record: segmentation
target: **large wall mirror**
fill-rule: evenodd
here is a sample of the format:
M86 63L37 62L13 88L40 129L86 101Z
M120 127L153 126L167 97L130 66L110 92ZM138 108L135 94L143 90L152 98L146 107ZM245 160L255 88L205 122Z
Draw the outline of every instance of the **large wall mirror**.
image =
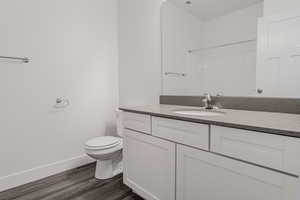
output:
M162 73L163 95L169 95L198 96L208 92L213 95L230 96L282 97L293 98L300 98L300 17L291 13L285 15L265 17L263 12L264 4L263 0L225 0L220 5L220 0L167 0L162 6L162 15L161 19L162 27L162 46L163 58Z

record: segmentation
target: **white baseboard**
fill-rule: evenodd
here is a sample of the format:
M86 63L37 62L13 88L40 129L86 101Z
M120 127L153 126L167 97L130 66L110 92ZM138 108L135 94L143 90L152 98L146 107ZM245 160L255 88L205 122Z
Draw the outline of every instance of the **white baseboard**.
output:
M3 191L9 189L28 183L47 177L61 172L81 166L95 161L86 155L81 155L83 156L80 156L50 164L41 166L31 169L12 174L4 177L0 177L0 191Z

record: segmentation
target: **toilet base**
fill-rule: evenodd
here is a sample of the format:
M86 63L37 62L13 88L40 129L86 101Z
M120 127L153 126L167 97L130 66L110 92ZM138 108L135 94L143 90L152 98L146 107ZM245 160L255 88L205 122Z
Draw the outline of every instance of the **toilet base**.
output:
M98 179L102 180L107 179L113 178L115 176L123 172L122 161L120 160L98 160L96 165L95 178Z

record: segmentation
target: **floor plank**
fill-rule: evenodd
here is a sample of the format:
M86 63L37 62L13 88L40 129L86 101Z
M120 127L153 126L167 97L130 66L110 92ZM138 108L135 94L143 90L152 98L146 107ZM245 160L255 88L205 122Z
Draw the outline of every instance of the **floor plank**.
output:
M142 200L144 199L135 194L130 194L130 195L122 199L123 200Z
M121 178L112 181L105 185L101 187L96 188L92 190L77 197L72 199L73 200L87 200L85 199L94 200L100 199L103 200L120 200L129 195L133 192L132 191L122 183L122 177L119 177Z
M64 181L70 181L70 182L78 177L87 178L92 178L94 173L95 168L95 164L93 162L92 164L86 165L70 170L51 176L37 181L20 186L6 191L0 192L0 200L6 200L15 199L19 197L22 197L28 194L40 191L56 185Z
M142 198L133 193L131 189L124 185L123 182L122 175L119 175L111 179L105 180L98 180L94 178L95 163L84 166L71 170L37 181L14 188L0 193L0 200L99 200L143 200Z

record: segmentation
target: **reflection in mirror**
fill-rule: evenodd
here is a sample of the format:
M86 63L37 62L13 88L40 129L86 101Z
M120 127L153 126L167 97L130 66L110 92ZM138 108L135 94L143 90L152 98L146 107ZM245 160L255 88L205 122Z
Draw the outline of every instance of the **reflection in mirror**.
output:
M300 97L300 66L300 48L290 53L290 69L282 64L284 54L282 48L294 47L295 45L291 40L300 34L300 20L295 18L287 23L278 23L278 17L263 17L264 2L260 0L228 0L220 2L220 0L168 0L162 6L162 41L163 63L163 95L194 95L198 96L208 92L213 95L236 96L289 97ZM293 34L286 31L291 29L294 25Z

